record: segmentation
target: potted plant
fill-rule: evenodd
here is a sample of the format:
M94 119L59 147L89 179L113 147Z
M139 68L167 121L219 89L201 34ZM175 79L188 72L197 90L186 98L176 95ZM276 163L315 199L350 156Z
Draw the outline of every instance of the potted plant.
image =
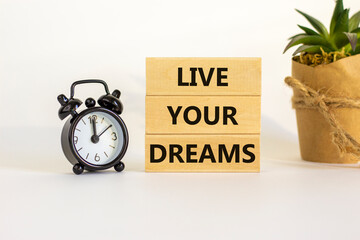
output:
M292 61L292 77L286 77L285 82L293 88L294 94L292 101L296 112L301 155L304 160L331 163L357 163L360 158L360 43L360 35L360 11L349 17L349 9L344 9L342 0L338 0L332 17L329 30L318 20L303 12L296 10L307 19L314 29L298 25L303 32L290 38L284 52L295 46L299 46L295 52Z

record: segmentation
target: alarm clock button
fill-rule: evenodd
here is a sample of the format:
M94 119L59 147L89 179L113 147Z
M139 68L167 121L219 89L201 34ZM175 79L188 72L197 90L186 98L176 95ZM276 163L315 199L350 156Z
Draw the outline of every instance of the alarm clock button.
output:
M89 108L94 107L96 103L96 101L92 98L87 98L85 102L86 107Z

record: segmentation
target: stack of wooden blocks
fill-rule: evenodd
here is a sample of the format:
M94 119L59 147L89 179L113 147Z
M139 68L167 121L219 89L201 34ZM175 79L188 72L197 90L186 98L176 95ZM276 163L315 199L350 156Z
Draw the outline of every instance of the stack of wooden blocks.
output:
M261 103L261 58L146 58L146 102L145 169L149 172L260 172L260 133Z

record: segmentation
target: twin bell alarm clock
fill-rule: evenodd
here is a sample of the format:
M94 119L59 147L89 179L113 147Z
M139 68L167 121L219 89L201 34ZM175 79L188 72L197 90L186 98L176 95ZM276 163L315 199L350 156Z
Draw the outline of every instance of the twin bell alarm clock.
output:
M61 105L58 115L61 120L69 117L63 128L61 136L61 143L63 151L66 157L73 166L73 172L80 175L85 170L91 171L107 169L113 167L116 171L121 172L126 167L121 160L125 154L128 146L129 137L125 123L119 115L122 114L123 106L119 98L121 94L119 90L115 90L110 94L106 81L93 79L83 80L74 82L71 86L69 99L63 94L59 95L57 99ZM80 112L75 111L83 104L81 100L74 98L75 88L79 84L98 83L104 86L106 94L101 96L97 101L99 106L96 106L96 101L92 98L87 98L85 102L87 109Z

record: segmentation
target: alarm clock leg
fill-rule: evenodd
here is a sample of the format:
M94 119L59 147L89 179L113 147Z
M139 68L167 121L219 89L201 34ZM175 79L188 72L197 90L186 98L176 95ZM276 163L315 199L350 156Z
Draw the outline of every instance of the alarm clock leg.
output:
M73 172L77 175L82 174L84 170L84 167L80 164L78 163L74 165L73 168Z
M117 172L120 172L124 170L125 166L125 164L124 163L120 161L119 164L115 165L114 168Z

